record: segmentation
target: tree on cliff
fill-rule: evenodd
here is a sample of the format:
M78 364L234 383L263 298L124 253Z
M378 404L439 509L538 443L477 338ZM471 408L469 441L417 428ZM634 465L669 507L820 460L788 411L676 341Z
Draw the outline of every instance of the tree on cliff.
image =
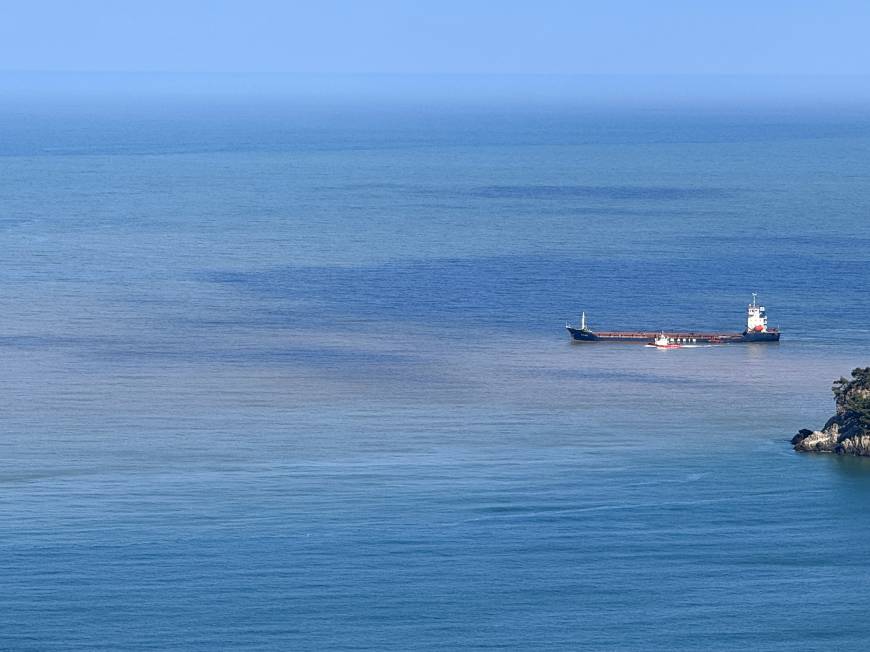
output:
M846 410L855 414L862 425L870 427L870 367L856 368L851 372L852 381L842 377L833 384L832 390L836 398L837 404Z
M791 441L796 451L830 452L838 454L870 456L870 367L853 369L851 380L841 378L834 382L832 389L835 396L836 414L829 419L821 430L801 429Z

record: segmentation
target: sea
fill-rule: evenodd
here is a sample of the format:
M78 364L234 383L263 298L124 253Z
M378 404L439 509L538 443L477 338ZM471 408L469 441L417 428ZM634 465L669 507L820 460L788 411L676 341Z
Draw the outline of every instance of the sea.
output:
M146 95L20 95L0 104L0 650L866 650L870 645L870 460L794 453L788 441L799 428L819 428L833 412L831 382L870 361L870 109L845 103L689 104L674 102L472 101L249 96ZM780 343L658 350L630 344L572 344L564 328L585 312L591 329L741 329L754 291L783 336Z

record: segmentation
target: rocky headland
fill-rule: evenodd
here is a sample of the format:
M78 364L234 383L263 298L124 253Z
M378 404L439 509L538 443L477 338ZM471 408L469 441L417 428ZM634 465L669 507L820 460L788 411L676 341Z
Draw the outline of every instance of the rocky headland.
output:
M835 396L836 414L828 420L822 429L817 431L806 429L800 430L791 441L796 451L815 452L829 452L846 455L870 456L870 367L857 368L852 371L852 379L841 378L835 382L832 389Z

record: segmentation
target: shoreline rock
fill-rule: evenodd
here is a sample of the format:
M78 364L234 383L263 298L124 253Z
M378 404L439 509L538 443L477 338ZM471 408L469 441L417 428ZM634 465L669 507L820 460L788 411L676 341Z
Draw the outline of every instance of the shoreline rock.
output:
M836 414L828 420L821 430L802 429L792 438L791 442L795 450L801 452L828 452L843 455L870 456L870 367L853 369L851 380L841 378L834 382L832 389L835 396Z

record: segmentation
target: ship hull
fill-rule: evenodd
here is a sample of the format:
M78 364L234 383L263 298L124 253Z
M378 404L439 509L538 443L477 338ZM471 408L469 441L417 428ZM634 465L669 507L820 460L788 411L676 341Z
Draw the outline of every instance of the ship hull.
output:
M683 332L664 332L664 336L677 343L692 344L758 343L770 343L779 341L781 334L777 331L768 331L764 332L718 333ZM584 342L631 342L644 344L653 342L663 332L630 331L598 332L568 326L567 329L573 341Z

